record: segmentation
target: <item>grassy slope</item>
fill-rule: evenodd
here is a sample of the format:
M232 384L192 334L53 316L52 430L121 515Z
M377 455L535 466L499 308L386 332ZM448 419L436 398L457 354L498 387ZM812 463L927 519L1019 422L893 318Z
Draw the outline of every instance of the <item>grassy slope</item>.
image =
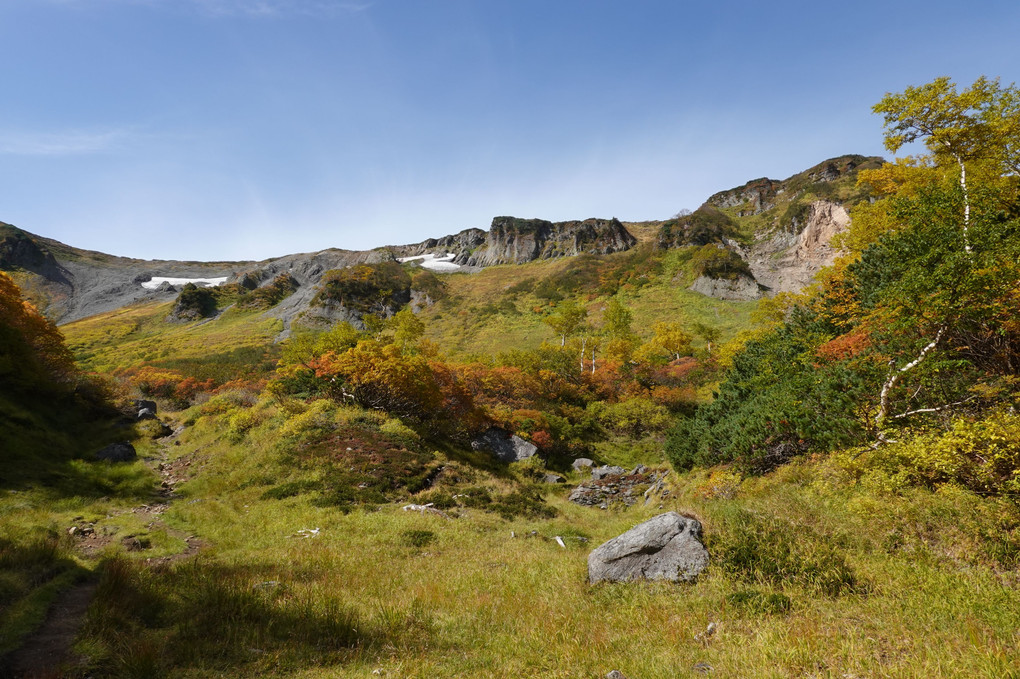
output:
M174 450L175 455L195 455L202 472L183 489L184 496L165 520L212 543L194 567L178 566L161 573L161 585L145 586L119 575L161 609L162 618L129 635L149 643L128 642L117 651L123 664L158 675L161 662L174 662L173 677L237 676L360 677L380 668L390 677L599 677L615 667L631 677L693 676L695 663L708 663L720 677L869 676L1006 676L1020 670L1014 650L1020 610L1015 574L989 556L990 541L981 535L1017 513L1007 505L956 491L890 493L852 482L838 459L800 463L764 479L743 481L720 472L676 478L671 497L653 505L608 512L566 503L563 490L547 491L547 502L560 513L553 519L504 518L468 508L455 520L400 510L403 500L346 514L317 504L315 491L279 500L265 500L265 490L288 473L275 434L284 415L263 403L264 422L234 444L223 436L230 413L200 417ZM694 586L635 584L589 587L585 582L588 549L660 511L671 509L702 519L714 563ZM750 521L756 534L789 539L799 560L822 564L817 571L778 577L768 567L778 548L763 541L764 559L733 553L739 521ZM218 642L192 655L173 646L182 639L169 623L196 612L179 592L203 590ZM338 644L295 625L292 636L271 630L295 611L345 639ZM857 579L856 588L833 597L815 583L839 570L840 558ZM95 619L85 645L99 650L113 632ZM233 621L241 592L259 594ZM709 640L696 638L713 621L719 629ZM320 529L317 537L302 539L300 529ZM566 535L566 550L550 539ZM408 536L429 535L425 545Z
M541 320L553 309L553 304L530 293L512 294L514 285L560 276L569 271L574 264L572 259L564 258L531 263L524 266L507 265L487 268L476 274L454 274L441 277L447 287L448 298L423 312L427 336L435 341L453 358L475 355L490 355L509 349L533 349L545 341L555 341L554 331ZM683 276L669 272L656 274L652 282L640 288L623 288L616 294L633 315L633 328L640 338L649 339L653 323L663 320L699 321L720 330L723 343L748 325L754 302L737 302L718 300L686 290L680 282ZM588 307L590 319L598 321L608 296L583 292L578 298ZM653 253L651 257L660 260L665 259L664 253ZM605 259L610 261L619 255L611 255ZM702 346L699 339L694 346Z
M184 323L168 323L165 319L173 304L148 303L119 309L61 326L69 347L85 371L106 372L143 362L157 364L197 358L210 363L226 360L240 349L267 347L283 329L282 320L263 318L260 311L240 311L228 309L215 319Z

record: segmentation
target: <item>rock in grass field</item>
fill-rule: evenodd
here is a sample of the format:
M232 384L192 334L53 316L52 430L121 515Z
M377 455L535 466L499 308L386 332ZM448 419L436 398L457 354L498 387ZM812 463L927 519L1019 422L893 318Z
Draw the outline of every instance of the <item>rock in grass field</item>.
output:
M137 454L132 444L126 441L111 444L96 452L95 457L99 460L108 460L114 462L126 462L131 461L137 458Z
M601 581L666 580L677 582L691 582L707 567L709 560L708 552L700 541L702 526L696 519L685 517L675 512L667 512L642 523L621 535L606 542L591 552L588 559L589 582L593 584Z
M484 450L490 452L502 461L510 463L530 458L538 452L538 448L533 444L498 427L491 427L473 440L470 446L475 450Z

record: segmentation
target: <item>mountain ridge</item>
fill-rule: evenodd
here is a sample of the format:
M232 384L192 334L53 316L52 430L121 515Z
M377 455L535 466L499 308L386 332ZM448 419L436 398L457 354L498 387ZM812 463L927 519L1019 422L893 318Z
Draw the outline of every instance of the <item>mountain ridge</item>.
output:
M151 291L140 286L155 277L194 278L225 277L246 287L265 285L283 272L293 276L298 289L272 315L289 319L311 302L326 272L357 265L416 258L441 257L450 264L447 270L474 271L486 267L585 254L604 255L631 249L640 242L621 220L597 218L552 222L542 219L495 216L488 231L474 228L412 244L384 246L360 251L331 248L309 253L296 253L255 261L216 261L142 260L77 248L0 222L0 270L11 272L28 296L48 317L61 324L143 301L170 301L179 290L167 284ZM880 158L849 155L830 159L783 181L761 178L712 195L697 211L668 220L646 223L645 231L657 227L657 246L663 248L712 245L746 262L751 272L721 283L714 279L699 282L691 289L723 298L751 299L778 291L799 289L836 256L827 241L850 223L844 207L861 198L850 185L858 169L883 162Z

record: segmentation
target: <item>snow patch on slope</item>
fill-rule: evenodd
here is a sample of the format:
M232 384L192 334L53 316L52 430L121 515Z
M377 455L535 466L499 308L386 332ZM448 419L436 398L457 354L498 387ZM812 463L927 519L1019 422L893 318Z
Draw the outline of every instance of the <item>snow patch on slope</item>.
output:
M440 256L433 254L427 254L409 257L398 258L398 261L402 263L416 261L424 268L436 271L457 271L463 267L452 262L456 255L448 252L445 256Z
M187 278L165 277L153 277L148 281L140 283L144 289L155 290L160 285L165 282L175 286L191 283L203 287L213 287L224 283L228 280L228 276L213 278Z

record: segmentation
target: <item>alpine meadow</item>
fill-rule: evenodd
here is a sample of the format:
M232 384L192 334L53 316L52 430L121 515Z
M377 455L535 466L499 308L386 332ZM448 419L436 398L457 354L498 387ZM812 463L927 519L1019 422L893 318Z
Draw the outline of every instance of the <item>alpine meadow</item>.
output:
M332 249L244 263L140 260L81 249L4 223L0 232L0 676L92 678L325 677L846 677L1020 677L1020 88L984 76L965 86L943 77L887 95L874 105L889 153L916 152L890 161L860 154L834 157L785 179L754 178L663 220L494 218L490 227L365 251Z

